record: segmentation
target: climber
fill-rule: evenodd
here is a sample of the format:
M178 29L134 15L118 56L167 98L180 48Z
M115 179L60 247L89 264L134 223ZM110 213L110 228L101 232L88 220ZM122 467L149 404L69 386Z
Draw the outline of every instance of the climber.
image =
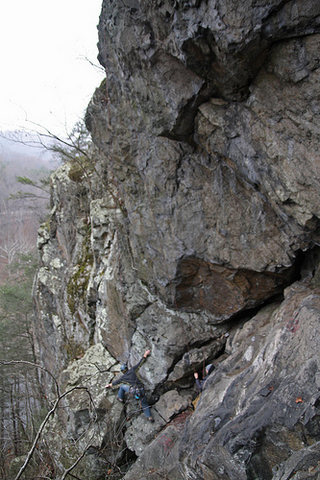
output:
M144 415L147 417L150 422L153 422L154 420L151 414L149 406L145 395L144 386L137 374L138 369L139 369L151 352L150 350L146 350L141 360L134 366L132 368L128 369L126 364L121 365L120 369L123 374L119 379L112 381L112 383L107 384L105 388L110 388L116 385L120 385L117 398L119 402L123 403L125 395L129 393L137 399L140 400Z
M205 376L203 376L202 380L199 380L199 376L197 372L194 373L195 381L196 381L196 385L198 392L202 392L202 391L204 388L206 381L208 378L208 377L213 370L214 369L214 365L212 364L208 364L205 368Z

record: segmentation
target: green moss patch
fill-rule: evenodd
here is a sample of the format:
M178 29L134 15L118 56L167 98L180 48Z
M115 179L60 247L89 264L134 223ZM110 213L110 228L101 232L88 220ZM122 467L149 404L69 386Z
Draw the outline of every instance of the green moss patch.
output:
M71 277L67 285L67 299L70 312L74 315L80 302L85 303L87 290L93 263L93 255L91 251L90 244L90 231L91 229L89 225L87 235L84 239L82 247L82 254L77 265L76 265L74 274Z

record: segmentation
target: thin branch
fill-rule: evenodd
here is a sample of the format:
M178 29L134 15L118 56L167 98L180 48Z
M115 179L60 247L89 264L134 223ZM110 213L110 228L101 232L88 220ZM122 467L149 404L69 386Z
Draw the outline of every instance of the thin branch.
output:
M39 140L24 140L17 138L18 137L13 138L0 132L0 138L11 141L11 142L20 144L31 147L41 149L42 149L44 146L46 150L48 149L46 145L45 147ZM39 133L36 134L39 136Z
M76 386L60 395L56 400L53 406L44 419L39 428L31 448L29 451L24 463L20 469L17 475L14 480L20 480L21 476L27 467L33 455L41 435L47 423L50 418L55 412L61 400L69 394L76 390L86 390L89 394L87 387L78 387ZM84 451L81 458L83 458L85 451ZM89 393L90 398L91 397Z
M99 70L104 76L106 72L104 67L100 65L98 65L90 60L88 57L84 56L80 56L80 59L84 59L86 61L92 66L98 70Z
M15 476L15 480L19 480L20 477L27 467L31 459L36 448L36 446L42 433L45 426L51 416L55 411L60 401L60 396L56 401L53 407L47 414L45 418L39 428L35 438L32 446L28 453L28 454L24 463L20 469L16 477Z
M69 475L73 477L78 479L78 477L76 477L70 473L78 464L82 459L85 455L89 447L87 447L72 465L66 470L61 478L61 480L63 480L65 479L67 475ZM81 480L80 478L79 480Z
M5 365L22 364L38 368L43 371L47 373L53 380L55 384L57 393L57 396L60 397L60 389L57 381L53 374L48 370L40 365L32 362L21 360L12 360L10 361L0 360L0 365Z
M22 200L26 199L33 200L39 199L48 200L49 198L49 192L47 196L45 196L39 195L27 192L18 191L18 192L14 194L10 194L9 199L10 200ZM41 188L39 187L33 186L36 188ZM44 191L46 190L42 189L40 189Z
M67 134L69 141L63 139L49 130L49 129L35 122L30 121L31 124L35 125L35 126L43 129L46 133L42 133L38 132L37 133L40 138L48 138L52 140L55 140L60 143L70 148L75 148L82 154L86 157L89 158L87 152L73 142L72 138L70 134ZM46 146L44 143L43 145L44 147L45 145L48 150L56 151L54 149L55 147Z
M72 477L73 478L77 479L78 480L83 480L69 472L68 475Z

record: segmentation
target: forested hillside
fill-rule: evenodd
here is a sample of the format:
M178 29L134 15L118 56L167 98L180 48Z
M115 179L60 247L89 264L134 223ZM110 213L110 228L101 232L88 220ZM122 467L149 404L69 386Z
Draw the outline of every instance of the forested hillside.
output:
M57 164L53 157L52 153L39 146L30 146L8 139L0 137L0 281L6 279L6 266L11 264L20 253L28 253L35 250L37 231L40 221L43 221L49 205L49 188L48 181L49 173Z
M0 138L0 352L0 478L9 478L10 474L8 469L9 463L29 448L38 420L39 412L45 401L39 380L39 372L28 364L36 362L36 356L32 323L33 308L32 295L32 284L38 262L36 244L37 232L40 222L44 220L48 214L49 198L49 176L51 168L57 164L50 152Z

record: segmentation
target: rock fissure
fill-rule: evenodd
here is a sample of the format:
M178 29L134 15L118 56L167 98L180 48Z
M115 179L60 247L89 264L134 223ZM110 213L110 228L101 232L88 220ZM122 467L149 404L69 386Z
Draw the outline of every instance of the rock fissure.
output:
M227 320L235 315L240 311L265 302L269 298L273 297L278 294L293 281L294 268L288 269L288 272L276 273L264 273L230 269L222 265L208 263L201 259L191 257L182 259L179 263L175 283L175 308L190 311L200 311L204 309L216 315L217 319ZM250 301L246 301L247 295Z

